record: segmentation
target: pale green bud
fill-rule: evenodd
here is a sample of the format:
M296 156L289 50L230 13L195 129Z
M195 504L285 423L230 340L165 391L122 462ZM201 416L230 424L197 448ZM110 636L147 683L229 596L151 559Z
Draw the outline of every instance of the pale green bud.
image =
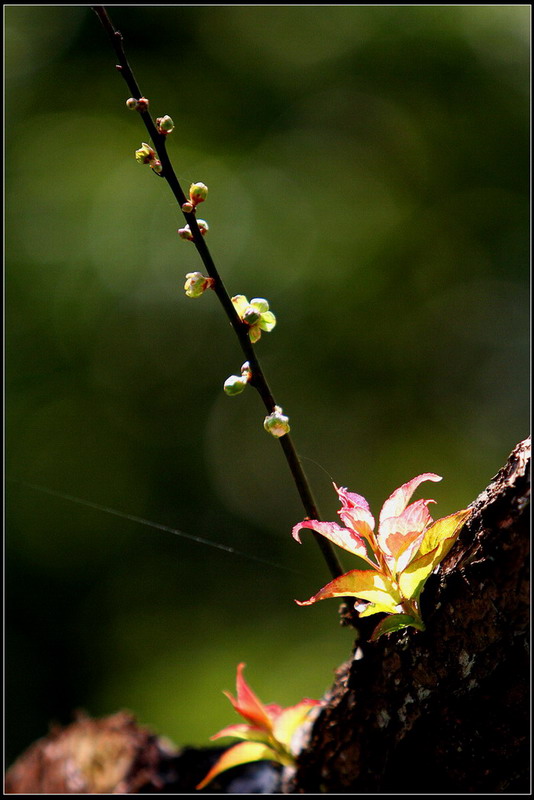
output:
M228 378L227 378L224 384L224 389L225 393L229 396L233 396L241 393L246 387L248 381L244 377L235 375L232 375Z
M194 209L194 208L191 202L186 202L182 204L181 208L184 213L191 213Z
M206 290L212 286L214 282L212 278L206 277L201 272L194 272L186 274L186 281L184 285L184 289L187 296L193 298L200 297Z
M199 228L202 235L205 236L209 229L208 223L204 220L198 218L197 223Z
M190 229L189 225L186 225L182 228L178 229L178 233L180 237L181 238L185 240L193 240L193 235Z
M191 184L189 191L189 196L192 204L195 206L202 202L206 200L208 193L208 188L202 181L197 183Z
M171 117L167 115L163 116L165 117L160 118L159 123L159 128L160 132L167 133L171 133L174 128L174 123Z
M264 418L264 427L266 431L275 437L279 438L285 435L290 431L289 418L283 414L281 407L275 406L274 412Z
M247 360L246 362L244 362L241 368L241 376L249 382L252 376L252 372L250 368L250 364Z
M137 161L142 164L148 164L156 158L156 154L153 148L147 143L143 142L141 148L135 151L135 156Z

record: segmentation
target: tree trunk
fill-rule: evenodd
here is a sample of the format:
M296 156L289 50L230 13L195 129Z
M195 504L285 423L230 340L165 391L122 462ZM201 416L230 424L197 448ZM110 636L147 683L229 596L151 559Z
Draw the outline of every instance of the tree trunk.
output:
M349 660L339 670L325 706L300 757L296 775L286 783L286 791L298 792L361 793L483 793L528 791L530 758L529 737L529 532L528 528L530 439L517 445L505 466L472 505L473 512L458 541L422 594L422 609L427 628L423 634L410 628L367 647L363 658Z
M516 446L505 466L472 505L473 512L452 551L428 582L422 596L422 612L428 629L424 632L409 629L369 644L355 643L353 658L340 667L324 707L304 739L296 770L283 774L264 763L234 769L206 788L209 793L395 793L528 793L530 785L529 705L529 490L530 442L529 438ZM10 793L190 793L222 750L189 748L175 753L123 713L101 721L82 720L35 743L7 773L6 791Z

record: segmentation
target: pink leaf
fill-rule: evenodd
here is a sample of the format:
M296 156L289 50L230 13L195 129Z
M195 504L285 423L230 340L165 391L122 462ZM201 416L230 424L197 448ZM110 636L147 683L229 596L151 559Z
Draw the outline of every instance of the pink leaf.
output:
M420 500L407 507L399 516L386 518L381 521L377 538L380 548L384 553L397 559L412 542L422 535L432 520L426 504L435 501L427 500Z
M357 532L340 526L334 522L324 522L316 520L306 520L294 526L292 533L293 537L300 543L299 531L304 528L313 530L340 547L364 559L373 566L377 566L368 558L365 541Z
M375 521L368 504L364 497L355 493L349 492L344 487L338 488L334 482L334 487L342 504L342 509L338 512L342 520L347 527L351 528L368 541L372 540Z
M433 473L424 473L414 478L394 491L385 502L380 513L380 525L384 519L391 517L397 517L404 511L411 497L420 484L426 481L442 481L441 477Z

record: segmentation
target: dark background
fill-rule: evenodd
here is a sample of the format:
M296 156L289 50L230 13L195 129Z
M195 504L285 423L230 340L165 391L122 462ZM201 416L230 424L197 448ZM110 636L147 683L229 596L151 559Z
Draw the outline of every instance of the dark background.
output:
M241 368L242 354L214 295L191 301L183 294L184 273L200 268L195 249L175 234L183 220L165 183L133 159L146 134L138 116L125 108L128 93L100 22L87 6L6 6L6 591L6 732L8 761L46 730L50 721L68 722L77 707L99 716L125 707L179 744L201 744L235 717L221 689L233 690L237 662L248 662L246 677L265 701L293 704L305 696L319 697L330 684L335 667L350 654L351 632L338 627L336 601L301 609L292 602L314 594L329 578L310 536L300 548L289 535L303 513L279 446L262 429L264 409L253 390L231 399L221 391L224 379ZM326 520L336 518L337 501L330 479L368 497L376 516L390 491L420 472L433 471L445 477L426 494L436 499L435 517L466 506L485 487L529 426L529 6L115 7L110 10L154 117L170 113L176 125L168 149L183 186L200 179L211 191L200 215L210 223L209 246L231 294L268 297L279 325L256 346L275 395L291 419L294 439ZM29 488L28 483L167 525L280 565L274 568Z

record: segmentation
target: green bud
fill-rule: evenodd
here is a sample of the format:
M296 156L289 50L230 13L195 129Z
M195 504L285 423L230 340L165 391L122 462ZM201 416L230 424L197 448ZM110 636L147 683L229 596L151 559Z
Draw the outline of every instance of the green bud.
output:
M184 213L191 213L194 209L193 205L189 202L186 202L182 204L181 208Z
M244 377L235 375L232 375L228 378L227 378L224 384L224 389L225 393L229 396L233 396L241 393L246 387L248 381Z
M189 191L189 196L192 204L195 206L202 202L206 200L208 193L208 188L202 181L197 183L191 184Z
M163 116L163 117L156 120L157 127L160 133L166 134L170 133L174 129L174 125L173 121L171 117L167 115Z
M182 228L178 229L178 233L180 237L181 238L185 240L193 240L193 235L190 229L189 225L186 225Z
M186 281L184 285L184 289L187 296L193 298L199 297L213 284L213 279L205 277L201 272L193 272L186 274Z
M275 406L274 412L264 418L264 427L266 431L275 437L279 438L285 435L290 431L289 418L283 414L281 407Z
M135 156L137 161L142 164L148 164L156 158L156 154L153 148L147 143L143 142L141 148L135 151Z
M150 165L154 172L158 173L156 174L161 174L163 170L161 163L158 159L153 159L150 163Z
M243 378L247 380L247 382L250 381L250 380L252 376L252 372L250 368L250 365L248 361L244 362L244 363L241 368L241 374Z
M208 223L204 220L198 218L197 223L199 228L202 235L205 236L209 229Z

